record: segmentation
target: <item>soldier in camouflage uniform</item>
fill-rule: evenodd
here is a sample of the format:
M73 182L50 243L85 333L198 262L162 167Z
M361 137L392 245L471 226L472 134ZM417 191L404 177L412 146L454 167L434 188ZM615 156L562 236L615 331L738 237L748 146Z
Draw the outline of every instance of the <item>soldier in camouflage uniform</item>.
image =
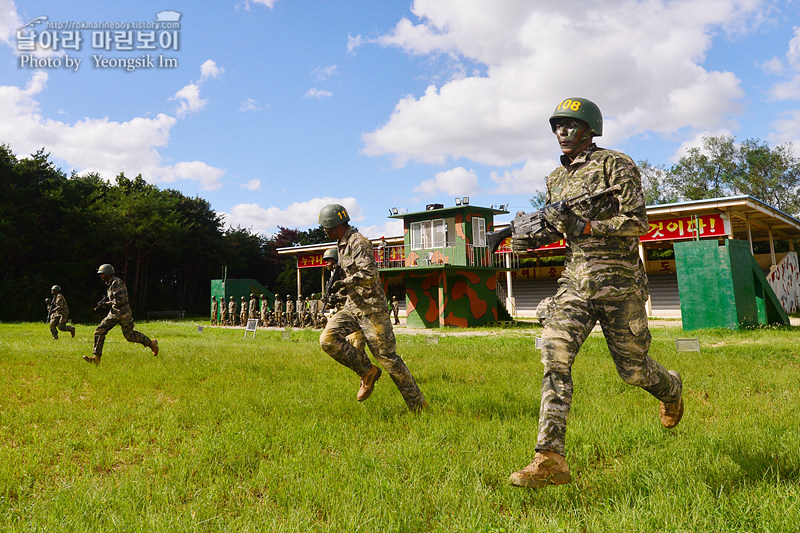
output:
M368 346L373 355L394 381L409 408L414 412L428 407L425 398L403 360L396 352L396 343L386 302L386 297L379 276L372 245L366 238L349 225L350 218L345 208L338 204L329 204L322 209L318 220L329 238L337 240L338 262L344 273L343 278L334 282L331 288L335 292L342 289L346 291L347 298L343 308L331 317L320 337L320 344L324 351L341 364L356 372L361 378L361 385L357 394L357 401L363 401L368 398L381 374L381 368L372 364L364 351L359 351L344 339L353 332L362 331Z
M109 264L99 266L98 273L107 286L107 295L97 307L108 305L110 309L107 315L98 326L94 333L94 343L92 356L84 356L83 360L99 365L106 335L112 328L119 324L122 330L124 338L129 342L141 344L151 349L154 356L158 355L159 351L158 340L150 339L145 335L135 330L135 326L129 302L127 289L125 284L119 277L115 276L113 266Z
M400 324L399 318L399 314L400 304L396 296L392 296L391 307L394 319L394 324Z
M318 304L318 299L316 298L316 294L312 294L308 300L308 305L309 321L310 325L314 328L318 327L319 318L318 313L319 309Z
M283 326L283 301L276 294L275 298L273 314L274 318L275 325L279 327Z
M258 302L256 297L254 293L250 293L249 310L249 319L258 319L259 317Z
M220 297L219 307L220 309L220 314L219 325L226 326L228 318L227 315L227 306L223 296Z
M682 382L677 372L667 370L648 355L651 338L646 316L647 278L638 252L639 236L649 231L639 171L631 158L621 153L597 147L592 137L602 135L602 117L595 103L581 98L572 98L560 102L549 121L562 150L561 163L547 178L546 204L542 216L547 223L544 232L512 238L512 249L518 254L565 237L567 246L565 267L556 294L538 307L537 313L543 326L541 359L544 366L538 436L534 460L528 467L510 476L511 485L535 488L551 484L569 483L571 478L565 458L566 419L571 405L573 389L571 369L575 356L595 325L599 321L619 375L626 383L643 388L660 401L660 421L667 428L676 427L683 413ZM620 186L614 195L608 194L599 201L567 209L553 203L586 192L592 194L613 186Z
M216 327L217 323L217 317L219 309L219 305L216 299L216 296L212 296L212 302L211 321L211 325Z
M240 326L246 326L248 318L248 303L243 295L241 299L239 319L240 319Z
M73 338L75 335L75 327L67 325L69 317L69 309L65 298L62 293L60 285L54 285L51 289L51 293L53 298L50 304L50 321L49 325L51 333L54 339L58 339L57 329L63 331L68 331Z
M287 327L294 327L295 308L294 310L295 304L290 295L286 294L285 311L285 318L284 322Z
M269 326L269 311L268 302L265 294L261 294L260 299L260 322L263 327Z
M228 326L236 326L237 316L237 306L233 296L230 295L228 305Z

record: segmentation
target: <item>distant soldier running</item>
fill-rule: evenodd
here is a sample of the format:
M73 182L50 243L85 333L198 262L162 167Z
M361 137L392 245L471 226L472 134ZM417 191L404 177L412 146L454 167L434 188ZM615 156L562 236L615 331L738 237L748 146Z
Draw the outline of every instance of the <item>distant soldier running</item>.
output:
M53 298L50 304L50 320L49 325L51 333L54 339L58 339L57 329L63 331L67 331L71 334L71 338L75 336L75 327L66 325L69 319L69 309L65 298L62 293L60 285L54 285L51 289L51 293Z

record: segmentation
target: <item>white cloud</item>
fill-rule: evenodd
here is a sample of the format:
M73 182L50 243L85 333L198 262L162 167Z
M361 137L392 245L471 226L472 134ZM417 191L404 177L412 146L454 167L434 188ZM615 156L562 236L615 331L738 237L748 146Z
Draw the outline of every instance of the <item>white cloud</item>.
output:
M201 64L201 74L200 83L208 79L212 78L217 79L224 71L223 67L218 67L214 60L209 59Z
M393 237L402 236L404 231L402 220L391 219L384 223L385 224L359 227L359 232L369 239L377 239L382 236L387 237Z
M781 61L776 56L764 62L758 64L762 71L767 74L776 75L781 75L784 71L784 67Z
M85 118L72 124L42 116L36 96L46 89L49 74L37 70L23 89L12 86L0 86L0 139L8 143L19 155L28 155L43 147L55 158L64 161L68 166L67 171L96 172L108 180L122 172L129 176L141 175L150 182L173 182L177 180L196 180L204 190L212 190L220 187L220 181L225 171L200 161L184 161L166 165L157 149L168 145L170 131L178 120L163 113L151 118L135 117L123 122L112 121L107 118Z
M333 76L338 75L338 65L331 65L329 66L316 68L312 73L314 77L317 81L325 81Z
M184 117L186 114L196 112L204 108L208 101L200 97L199 86L193 83L185 86L175 93L171 100L176 100L180 101L180 105L176 111L176 115L180 118Z
M522 168L506 170L502 172L492 172L491 179L497 186L492 192L496 194L525 194L530 195L538 191L542 191L546 190L546 178L550 173L559 163L557 159L549 160L531 160L526 161Z
M352 53L355 49L363 45L367 42L361 35L353 36L348 34L347 49L348 53Z
M244 0L236 5L237 8L241 6L248 10L250 9L251 4L255 4L265 6L271 9L273 9L278 0Z
M795 154L800 154L800 109L795 109L783 113L781 117L770 124L773 133L768 137L768 141L775 144L781 144L789 142L794 144Z
M492 166L525 164L525 168L537 168L535 176L523 170L493 176L501 190L513 189L518 183L527 189L540 182L539 168L552 165L555 147L547 119L557 103L567 96L584 96L597 102L606 117L602 144L609 147L635 136L651 133L673 135L737 126L730 118L738 113L743 92L738 78L731 72L710 70L702 66L715 35L722 31L739 31L760 20L760 0L732 0L701 3L682 1L613 2L609 0L575 6L570 2L515 0L493 3L458 0L415 0L412 10L420 22L401 19L391 33L376 40L383 45L399 47L411 54L459 56L460 60L482 66L483 73L458 77L438 86L430 85L421 96L408 96L400 100L386 123L363 135L363 154L390 157L398 167L410 161L438 164L465 159ZM363 43L361 37L351 40L352 45Z
M472 170L468 170L460 166L449 170L437 173L433 179L424 181L414 188L414 192L419 192L429 196L444 193L451 196L469 196L479 191L477 174Z
M311 98L320 99L332 96L331 91L321 90L317 88L313 88L308 90L305 94L306 98Z
M313 198L303 202L295 202L284 208L272 207L264 208L256 203L244 203L233 206L229 213L220 213L224 217L226 224L232 227L240 226L246 228L251 228L255 231L267 234L271 234L280 226L292 228L314 228L318 226L318 218L320 210L326 205L333 203L339 203L347 209L352 221L357 221L363 219L362 211L355 198L351 197L343 198L325 197L321 198Z
M246 112L254 111L258 111L262 109L261 105L253 98L248 98L242 102L239 108L239 111Z
M242 184L241 188L253 191L260 191L261 189L261 181L258 179L253 179L244 184Z

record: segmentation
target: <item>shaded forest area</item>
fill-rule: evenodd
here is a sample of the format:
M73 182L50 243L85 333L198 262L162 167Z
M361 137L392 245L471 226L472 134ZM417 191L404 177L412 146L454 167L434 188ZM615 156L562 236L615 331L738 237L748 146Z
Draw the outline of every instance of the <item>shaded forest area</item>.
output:
M68 302L72 319L77 322L93 322L101 318L91 310L106 290L97 272L99 264L110 263L127 285L135 319L143 319L145 311L183 309L190 315L207 315L210 298L210 279L220 278L227 265L227 278L254 278L278 294L296 293L296 265L294 260L277 254L277 248L328 241L321 227L306 232L282 227L273 237L266 237L242 228L225 228L222 220L206 200L198 197L190 198L173 189L161 189L148 183L140 176L130 179L121 174L111 183L96 174L68 176L49 161L49 155L42 150L27 158L18 159L8 145L0 145L0 299L0 321L23 321L44 320L46 313L45 298L49 297L51 285L60 285ZM319 289L314 276L305 276L303 291L308 294Z

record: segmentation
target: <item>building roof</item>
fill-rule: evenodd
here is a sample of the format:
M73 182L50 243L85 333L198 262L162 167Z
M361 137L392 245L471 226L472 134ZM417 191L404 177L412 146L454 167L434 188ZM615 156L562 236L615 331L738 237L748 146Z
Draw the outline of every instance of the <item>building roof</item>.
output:
M748 240L748 221L750 225L750 233L754 241L769 239L770 229L774 239L795 239L800 238L800 220L793 217L751 196L734 196L651 206L647 207L648 218L652 221L672 217L724 213L729 215L733 235L735 239Z

